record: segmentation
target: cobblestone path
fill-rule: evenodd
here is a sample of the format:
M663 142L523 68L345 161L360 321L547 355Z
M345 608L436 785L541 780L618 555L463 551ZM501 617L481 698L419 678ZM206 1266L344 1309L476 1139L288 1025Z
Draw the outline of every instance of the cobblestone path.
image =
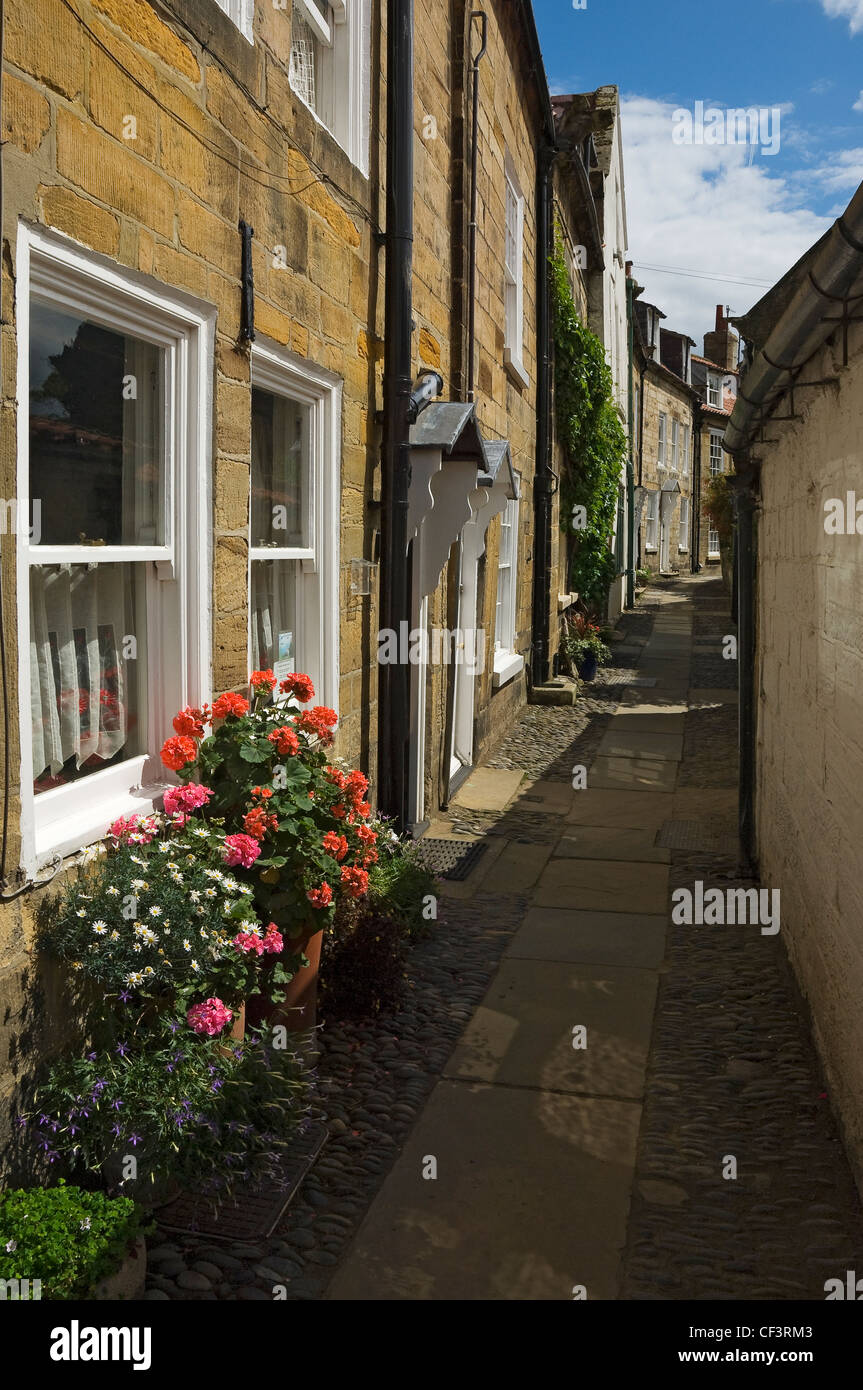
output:
M256 1244L214 1242L162 1232L151 1242L148 1299L272 1300L277 1285L291 1298L570 1298L577 1284L593 1299L824 1298L823 1281L863 1267L863 1220L781 940L752 928L670 926L670 892L699 878L724 886L744 885L736 876L736 666L722 658L722 637L733 632L720 583L702 579L654 586L617 627L612 663L572 708L530 706L466 787L491 779L490 796L461 794L430 835L483 840L487 850L466 883L447 883L439 923L410 953L408 999L396 1015L362 1024L327 1025L320 1033L320 1101L329 1119L329 1141L273 1237ZM575 764L588 768L588 793L571 788ZM570 1036L578 1024L586 1025L588 1047L576 1052ZM431 1155L440 1166L435 1181L424 1181L421 1169ZM508 779L509 791L495 805L494 779ZM737 1179L722 1178L729 1156L737 1162Z

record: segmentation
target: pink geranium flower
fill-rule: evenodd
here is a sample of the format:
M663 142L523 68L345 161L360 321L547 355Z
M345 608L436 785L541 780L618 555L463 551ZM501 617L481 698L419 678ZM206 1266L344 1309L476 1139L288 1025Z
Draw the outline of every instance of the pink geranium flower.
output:
M264 949L267 953L274 954L282 953L284 943L282 935L278 930L275 923L271 922L267 927L263 942Z
M217 1035L233 1018L232 1011L226 1007L222 1001L215 997L210 997L206 1001L192 1006L187 1013L187 1023L196 1033L211 1036Z
M236 833L225 837L223 848L223 857L226 864L230 867L241 865L245 868L249 868L260 857L261 849L259 842L250 836L242 833Z
M239 950L246 954L253 952L260 956L264 953L265 949L269 949L265 944L264 940L257 934L252 932L240 932L233 940L232 944Z
M206 804L213 795L212 790L202 785L192 783L184 786L167 788L164 794L163 801L166 814L173 816L183 815L183 824L190 813Z

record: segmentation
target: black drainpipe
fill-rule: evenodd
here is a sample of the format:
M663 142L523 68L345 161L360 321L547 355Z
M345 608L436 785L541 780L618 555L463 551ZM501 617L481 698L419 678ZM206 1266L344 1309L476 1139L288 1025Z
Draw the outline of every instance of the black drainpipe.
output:
M413 0L388 0L387 80L385 343L381 496L380 628L399 632L400 621L410 622L410 582L407 551L407 523L410 474L409 432L411 416L412 362L413 185L414 29ZM408 764L410 721L410 669L407 664L395 663L379 667L378 755L379 761L379 809L394 820L396 829L402 831L408 823Z
M755 849L756 713L755 696L756 552L756 515L758 503L758 465L746 454L732 480L737 515L735 569L737 600L739 700L739 834L746 869L754 873L756 860Z
M469 230L468 301L468 328L466 400L473 403L475 396L475 321L476 299L477 225L477 204L478 130L479 108L479 64L487 50L488 17L484 11L472 11L470 17L471 32L474 20L479 20L481 27L481 45L472 62L472 125L471 148L471 204Z
M554 482L550 457L551 434L550 423L551 395L551 326L549 280L549 258L553 253L552 234L552 171L556 148L545 142L539 150L537 181L537 351L538 358L536 461L534 484L534 514L535 536L533 588L533 614L532 685L537 686L549 680L550 610L549 582L551 567L551 531Z

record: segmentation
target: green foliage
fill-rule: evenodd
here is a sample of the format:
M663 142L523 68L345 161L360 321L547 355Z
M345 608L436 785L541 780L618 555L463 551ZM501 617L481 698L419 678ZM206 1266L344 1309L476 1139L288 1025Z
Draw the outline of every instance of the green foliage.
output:
M731 545L735 526L735 516L732 495L728 483L728 475L720 474L709 479L702 501L702 513L719 535L720 544L723 548Z
M40 1279L42 1299L66 1300L86 1297L99 1282L115 1273L144 1230L144 1217L133 1201L66 1186L62 1179L56 1187L0 1192L0 1279Z
M52 1063L35 1094L35 1109L20 1118L47 1163L64 1159L73 1170L100 1174L110 1188L121 1189L127 1177L122 1162L127 1155L136 1158L138 1179L126 1188L147 1197L147 1185L172 1179L212 1194L230 1192L235 1182L256 1182L277 1174L280 1149L304 1112L309 1094L305 1065L291 1049L274 1046L275 1039L253 1031L242 1041L197 1035L181 1017L128 1007L125 1018L118 1011L105 1015L92 1050L79 1057L66 1057Z
M577 315L562 243L559 237L550 264L554 343L554 376L557 429L569 459L561 487L561 525L569 531L574 507L584 507L587 525L576 531L569 581L588 605L602 606L617 568L610 545L614 530L621 470L627 456L627 438L614 404L613 381L602 344Z
M424 912L427 897L437 897L436 880L431 871L423 864L416 846L412 841L389 839L385 828L375 825L379 832L378 839L379 860L370 871L369 900L399 921L409 935L428 935L428 914Z
M578 613L564 618L561 645L572 671L576 669L590 655L594 656L599 664L607 664L611 657L611 649L603 639L602 631L598 625L589 621L584 615Z

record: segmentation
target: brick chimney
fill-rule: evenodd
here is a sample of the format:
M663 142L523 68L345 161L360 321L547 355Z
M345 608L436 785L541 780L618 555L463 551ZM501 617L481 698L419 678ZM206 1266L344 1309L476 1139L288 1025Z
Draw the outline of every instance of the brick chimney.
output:
M715 330L704 335L704 357L714 362L726 370L733 370L738 367L739 337L725 316L723 305L716 305Z

